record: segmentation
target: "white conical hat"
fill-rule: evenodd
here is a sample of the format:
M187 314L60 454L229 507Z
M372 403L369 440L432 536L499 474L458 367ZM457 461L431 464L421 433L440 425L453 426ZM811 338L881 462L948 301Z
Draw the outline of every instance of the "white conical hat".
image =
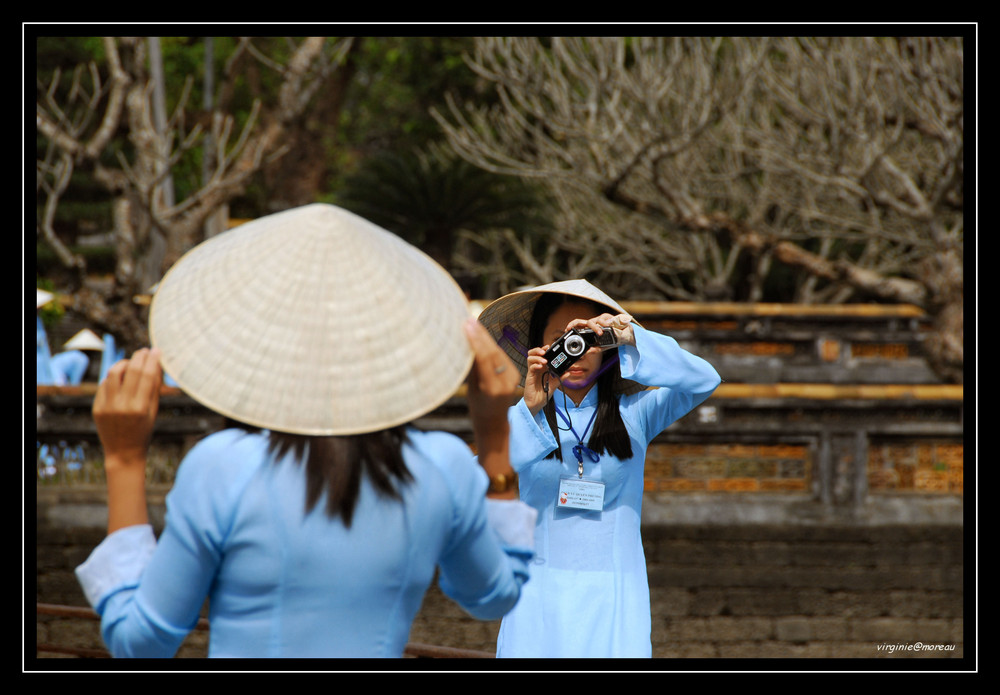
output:
M464 381L474 358L462 326L469 316L465 296L449 274L426 255L397 236L339 207L314 203L254 220L207 240L184 255L164 276L153 298L150 313L150 344L161 349L163 368L187 394L213 410L247 424L284 432L311 435L359 434L403 424L429 412L449 398Z
M594 302L608 308L609 313L618 314L627 313L618 302L583 278L545 284L516 291L499 298L483 309L478 318L517 366L522 376L522 384L527 372L526 352L531 346L527 345L530 324L535 305L543 293L564 294ZM629 393L642 390L642 386L627 380L623 380L623 391Z
M55 295L47 291L37 288L36 289L36 309L40 308L54 299Z
M73 350L92 350L103 351L105 347L103 340L96 335L91 329L84 328L73 336L73 337L63 345L64 349Z

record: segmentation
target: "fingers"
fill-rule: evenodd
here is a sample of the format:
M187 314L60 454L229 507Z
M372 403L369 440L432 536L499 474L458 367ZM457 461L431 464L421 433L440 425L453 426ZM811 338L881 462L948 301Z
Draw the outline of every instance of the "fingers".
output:
M536 414L547 402L556 389L561 386L561 382L557 376L549 371L548 362L543 356L550 346L546 345L541 347L530 349L527 355L527 373L524 386L524 400L532 414Z
M528 351L526 359L527 365L529 371L537 371L546 367L548 363L544 356L549 346L544 346L540 348L534 348Z
M504 360L510 361L508 356L502 350L483 325L473 318L465 323L466 334L474 353L477 362L480 362L491 368L495 369L501 366L506 366Z
M137 350L131 359L121 361L113 365L98 389L92 411L98 435L105 452L105 464L112 462L130 462L139 466L144 459L158 411L160 385L162 378L162 372L159 364L160 354L157 349L143 349Z
M566 327L566 331L576 328L588 328L595 331L600 336L606 328L613 328L619 330L625 330L633 320L632 316L626 313L615 315L606 313L590 319L576 319L570 322Z
M120 390L123 377L128 365L128 360L123 359L111 366L105 376L105 378L100 384L92 406L95 413L104 411L110 402Z
M123 392L134 397L140 403L146 403L159 395L159 389L162 379L162 373L159 362L160 352L157 348L149 349L144 348L135 353L123 380Z
M100 385L94 401L93 412L98 414L110 411L123 412L150 411L154 412L158 404L159 389L162 378L162 372L159 362L161 352L157 349L142 348L134 353L131 359L120 360L110 368L104 380Z
M627 313L623 313L613 317L611 322L610 327L620 330L624 329L633 322L633 317Z
M507 354L502 350L483 325L474 319L470 319L465 326L466 333L475 356L473 371L477 378L471 380L476 388L488 390L492 392L513 392L520 379L517 369Z

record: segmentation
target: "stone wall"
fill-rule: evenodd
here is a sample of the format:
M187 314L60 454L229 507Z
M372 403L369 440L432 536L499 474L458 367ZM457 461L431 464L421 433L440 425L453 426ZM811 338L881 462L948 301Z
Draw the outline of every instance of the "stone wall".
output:
M654 658L962 658L964 654L964 548L962 524L953 523L960 507L954 499L926 500L919 524L884 509L869 509L867 516L850 518L812 510L814 520L805 524L806 512L780 508L816 504L804 499L689 499L684 503L652 493L644 511L644 536L652 604ZM105 510L100 487L71 489L40 488L36 538L36 602L83 607L87 606L72 571L103 537ZM499 623L475 621L433 587L429 592L411 632L411 643L493 653ZM93 650L102 649L96 621L44 615L37 617L37 642ZM189 637L178 656L198 658L206 654L207 634L200 630ZM162 494L151 495L151 513L155 527L162 525ZM942 651L906 651L900 645L941 645Z

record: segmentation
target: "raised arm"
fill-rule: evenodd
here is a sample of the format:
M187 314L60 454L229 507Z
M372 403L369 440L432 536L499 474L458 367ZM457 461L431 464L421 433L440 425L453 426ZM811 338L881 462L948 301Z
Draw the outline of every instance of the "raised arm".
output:
M146 461L154 423L158 411L160 386L162 379L158 350L144 348L137 351L130 360L122 360L112 367L98 389L94 402L92 412L103 450L108 494L108 534L128 526L148 523L145 484Z

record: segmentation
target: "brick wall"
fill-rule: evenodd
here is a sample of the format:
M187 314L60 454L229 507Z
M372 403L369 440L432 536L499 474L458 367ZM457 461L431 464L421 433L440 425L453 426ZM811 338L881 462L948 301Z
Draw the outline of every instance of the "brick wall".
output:
M808 445L724 443L660 443L652 445L647 453L645 487L646 491L689 492L808 492L813 473L815 452ZM964 446L961 442L929 440L898 443L875 443L869 446L866 467L869 494L898 492L962 494L964 490Z
M689 492L742 492L807 491L811 472L811 460L809 447L802 445L723 443L698 444L694 443L660 443L648 448L645 473L645 490L650 491Z

